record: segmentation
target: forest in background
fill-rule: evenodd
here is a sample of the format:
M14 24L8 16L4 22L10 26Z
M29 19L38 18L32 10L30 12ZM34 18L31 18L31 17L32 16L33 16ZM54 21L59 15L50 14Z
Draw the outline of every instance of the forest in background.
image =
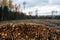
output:
M7 0L2 0L4 1L0 2L0 20L13 20L26 19L53 19L51 18L56 19L60 19L60 15L58 16L53 16L55 17L51 16L38 16L37 14L34 16L31 15L31 13L27 13L30 15L27 15L24 13L20 11L19 10L19 6L15 5L17 4L13 5L12 3L12 0L9 0L7 4ZM14 9L16 10L13 10Z

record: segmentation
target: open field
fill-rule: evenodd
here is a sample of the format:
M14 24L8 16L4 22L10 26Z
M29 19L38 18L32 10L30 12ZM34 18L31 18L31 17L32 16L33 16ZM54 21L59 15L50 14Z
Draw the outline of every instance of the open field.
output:
M14 23L33 23L42 24L52 27L60 27L60 19L51 19L53 20L49 19L31 19L29 20L15 20L5 21L1 21L0 24L5 24L12 23L16 24Z

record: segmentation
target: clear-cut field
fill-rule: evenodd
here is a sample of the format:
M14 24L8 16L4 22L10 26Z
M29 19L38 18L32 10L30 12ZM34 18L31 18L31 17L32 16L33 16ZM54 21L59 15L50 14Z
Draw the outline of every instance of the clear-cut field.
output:
M60 40L60 28L54 27L50 27L43 24L30 23L20 23L16 24L10 24L0 25L0 40Z

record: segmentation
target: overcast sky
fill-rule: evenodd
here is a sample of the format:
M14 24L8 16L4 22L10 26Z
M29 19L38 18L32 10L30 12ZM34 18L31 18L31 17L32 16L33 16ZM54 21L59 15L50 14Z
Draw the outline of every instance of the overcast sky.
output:
M59 10L60 12L60 0L17 0L13 0L13 4L20 4L20 5L23 10L23 2L25 1L26 3L26 9L24 10L27 14L29 11L32 11L34 16L35 13L34 12L37 8L38 10L38 14L41 15L50 15L52 10L57 10L58 11L57 15L58 14L60 13Z

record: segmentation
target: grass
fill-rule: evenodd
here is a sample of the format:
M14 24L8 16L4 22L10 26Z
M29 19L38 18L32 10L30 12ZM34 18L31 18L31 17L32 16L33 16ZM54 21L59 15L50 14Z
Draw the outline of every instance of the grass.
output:
M27 23L32 23L43 24L50 26L53 26L60 25L60 18L59 20L57 19L27 19L25 20L14 20L4 21L0 21L0 24L12 23L22 23L20 22Z

